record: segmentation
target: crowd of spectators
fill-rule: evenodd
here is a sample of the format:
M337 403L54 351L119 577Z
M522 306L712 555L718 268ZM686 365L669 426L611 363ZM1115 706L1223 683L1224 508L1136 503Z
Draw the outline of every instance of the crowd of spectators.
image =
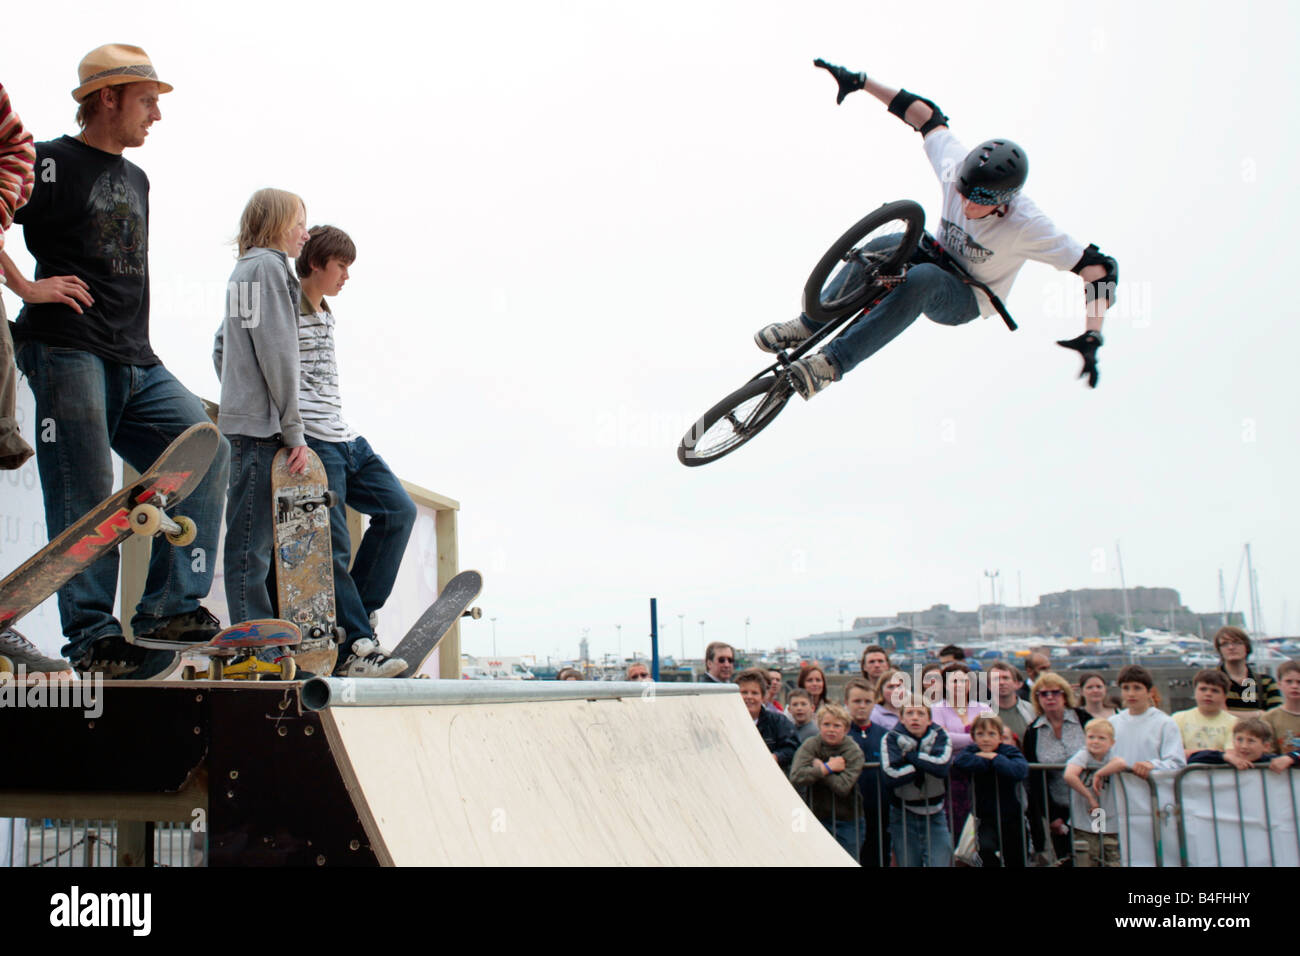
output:
M782 702L779 672L753 668L733 678L771 755L841 847L864 866L948 866L954 861L987 866L1065 865L1118 867L1125 800L1116 800L1121 772L1147 779L1152 772L1179 769L1191 763L1223 763L1242 769L1260 766L1281 774L1300 762L1300 663L1285 662L1275 679L1250 667L1251 641L1238 627L1223 627L1214 637L1221 665L1198 672L1193 680L1196 706L1171 714L1162 710L1152 674L1139 665L1123 668L1113 688L1100 673L1084 672L1075 685L1054 670L1046 654L1029 655L1024 675L1014 663L996 660L977 675L959 648L944 648L943 660L925 666L917 689L910 674L892 667L885 649L872 645L863 650L860 676L848 680L840 699L833 699L823 669L806 664ZM734 667L735 651L727 645L710 645L708 659Z

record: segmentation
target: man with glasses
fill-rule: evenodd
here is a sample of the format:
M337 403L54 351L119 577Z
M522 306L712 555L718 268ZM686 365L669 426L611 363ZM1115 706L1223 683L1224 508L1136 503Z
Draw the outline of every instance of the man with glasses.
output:
M1232 626L1224 626L1215 633L1213 644L1222 661L1218 669L1227 675L1230 685L1225 705L1229 712L1239 714L1258 715L1283 703L1283 696L1274 679L1266 673L1257 673L1246 662L1252 651L1249 638L1243 629Z
M731 646L723 642L712 642L707 646L705 660L706 673L700 678L700 682L707 683L731 683L735 662L735 652ZM764 685L766 689L766 679Z

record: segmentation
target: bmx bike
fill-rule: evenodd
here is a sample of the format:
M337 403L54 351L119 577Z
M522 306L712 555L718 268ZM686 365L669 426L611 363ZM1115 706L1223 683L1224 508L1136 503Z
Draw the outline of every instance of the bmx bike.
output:
M790 364L828 340L865 315L903 281L909 266L930 261L956 273L966 282L984 291L1010 329L1016 329L1014 320L987 286L971 277L924 228L924 209L912 200L900 200L882 205L852 226L825 252L805 283L802 300L804 314L821 325L810 337L793 349L777 352L775 362L706 411L683 437L676 452L681 463L692 468L715 461L742 446L770 424L795 393Z

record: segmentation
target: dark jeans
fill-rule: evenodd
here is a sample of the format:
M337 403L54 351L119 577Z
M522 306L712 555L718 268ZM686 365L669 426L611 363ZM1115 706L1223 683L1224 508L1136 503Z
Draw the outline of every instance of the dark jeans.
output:
M374 636L368 616L383 606L392 591L417 515L416 507L396 476L362 436L348 442L328 442L307 436L307 443L320 458L327 472L329 486L340 499L330 513L337 620L347 633L347 641L340 649L341 660L356 639ZM346 515L347 505L371 518L349 572L351 544Z
M855 321L824 348L843 375L888 343L917 319L923 312L935 322L946 325L960 325L979 317L979 309L973 291L959 277L930 262L912 267L907 273L905 280L865 315Z
M131 366L110 361L85 351L26 342L16 352L17 363L30 383L36 402L36 421L33 427L49 537L54 538L116 489L110 453L116 453L137 471L144 472L176 436L192 425L209 420L200 401L162 366ZM154 538L143 596L130 623L135 633L152 632L173 616L195 611L210 589L229 461L229 445L223 440L205 477L183 503L183 512L197 524L197 539L187 548L174 548L161 538ZM119 554L112 549L60 590L58 601L64 635L68 641L61 652L71 660L82 656L97 638L123 633L113 613L117 590Z
M984 867L1024 868L1026 864L1025 819L1023 815L1007 815L1000 820L996 817L978 819L978 835L979 853Z

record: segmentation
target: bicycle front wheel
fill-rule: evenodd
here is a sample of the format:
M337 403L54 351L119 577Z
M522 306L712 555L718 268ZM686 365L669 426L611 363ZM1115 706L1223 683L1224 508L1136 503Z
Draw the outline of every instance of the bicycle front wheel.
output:
M865 307L878 288L874 280L877 275L897 274L919 243L924 228L924 211L920 205L910 200L901 200L883 205L858 222L836 241L814 268L804 288L803 312L816 322L822 323L846 316Z
M792 395L792 388L786 373L767 375L751 381L717 403L703 415L683 438L677 452L680 463L689 467L699 466L716 460L737 449L768 425L784 407Z

